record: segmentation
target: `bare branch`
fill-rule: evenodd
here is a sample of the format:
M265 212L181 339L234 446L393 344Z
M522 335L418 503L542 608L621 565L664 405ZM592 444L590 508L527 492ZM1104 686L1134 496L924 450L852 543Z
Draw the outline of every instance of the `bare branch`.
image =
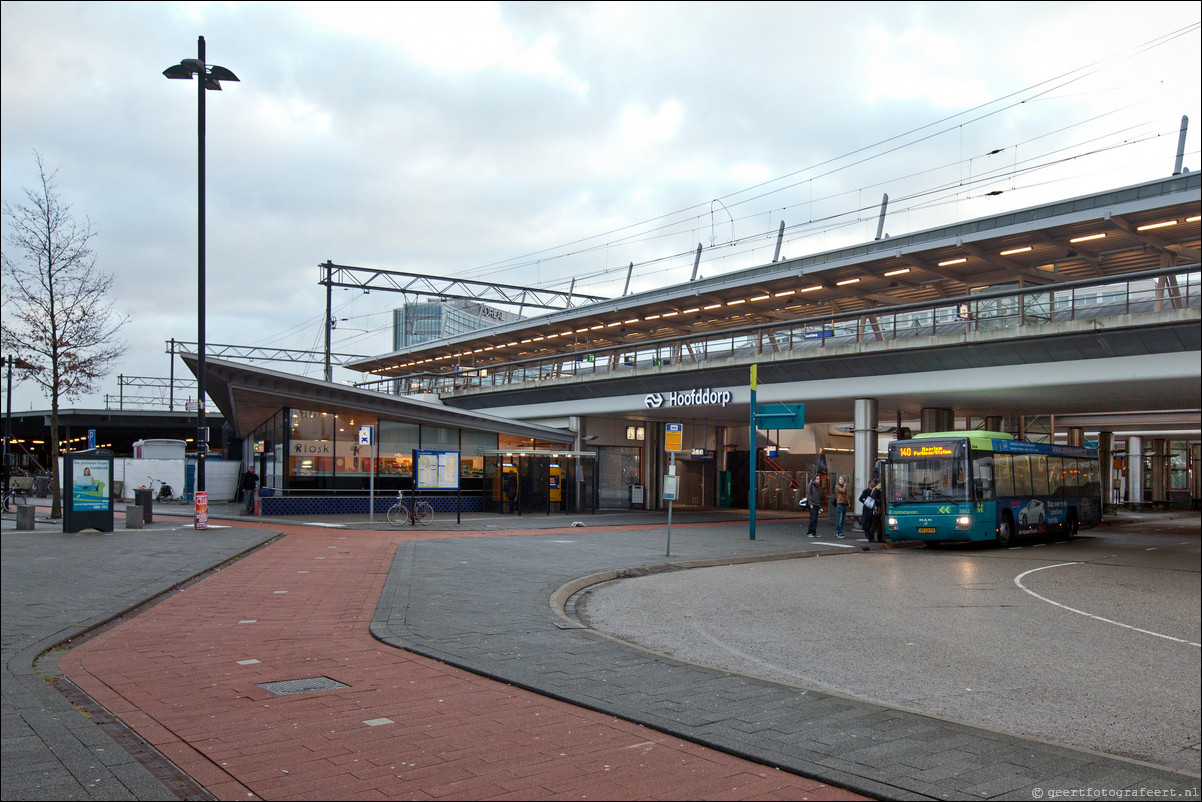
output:
M52 515L59 516L61 500L57 476L58 412L61 402L76 399L91 391L125 353L127 346L116 337L130 315L115 313L109 298L115 275L97 268L91 241L95 233L89 220L77 221L59 193L55 182L57 171L47 174L42 158L35 152L39 173L39 186L24 189L25 204L3 204L4 228L2 263L4 316L0 328L0 344L7 353L18 355L30 366L23 374L41 387L51 403L52 461L56 476Z

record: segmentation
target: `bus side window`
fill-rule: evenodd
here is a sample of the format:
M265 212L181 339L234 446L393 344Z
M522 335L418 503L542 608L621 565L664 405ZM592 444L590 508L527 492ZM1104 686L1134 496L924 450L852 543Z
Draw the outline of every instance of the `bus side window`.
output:
M995 478L995 492L998 497L1009 497L1014 495L1014 489L1012 473L1013 463L1012 454L995 454L994 464Z
M1047 458L1048 477L1048 494L1053 497L1061 497L1075 495L1066 485L1064 478L1064 459L1056 456L1051 456Z
M989 501L994 499L993 456L989 454L978 454L973 461L974 500Z
M1046 496L1050 495L1049 482L1048 457L1032 455L1029 458L1031 473L1031 494L1038 496Z

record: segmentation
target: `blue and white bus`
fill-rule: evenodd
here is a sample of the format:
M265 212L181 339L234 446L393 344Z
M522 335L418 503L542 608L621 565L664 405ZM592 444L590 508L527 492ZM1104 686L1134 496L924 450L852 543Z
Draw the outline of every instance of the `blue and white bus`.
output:
M1021 441L1006 433L982 431L955 431L920 434L909 440L893 440L889 445L885 477L884 531L892 541L917 540L929 542L994 541L1003 548L1019 537L1058 534L1072 538L1080 527L1093 526L1101 522L1102 498L1096 449Z

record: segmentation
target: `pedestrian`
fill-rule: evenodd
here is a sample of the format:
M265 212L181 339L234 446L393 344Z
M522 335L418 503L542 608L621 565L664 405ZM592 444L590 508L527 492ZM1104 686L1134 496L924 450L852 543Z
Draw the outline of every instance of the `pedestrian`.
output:
M515 513L517 509L517 498L518 486L516 470L504 471L503 487L502 512L504 512L504 505L507 500L510 514Z
M834 490L836 536L840 539L844 538L843 528L847 512L850 505L849 496L850 492L850 488L847 483L847 479L846 475L840 475Z
M877 519L876 514L876 508L879 504L880 494L877 480L873 477L859 496L859 501L862 505L861 514L861 523L866 539L870 542L874 541L875 527Z
M250 515L253 511L253 503L258 482L258 477L253 466L250 466L241 479L240 486L245 498L244 514Z
M876 543L884 543L885 537L883 518L884 508L882 487L878 482L872 493L873 505L872 509L873 531Z
M809 522L807 532L807 537L817 537L817 524L823 501L823 491L819 475L815 473L807 488L807 500L809 512Z

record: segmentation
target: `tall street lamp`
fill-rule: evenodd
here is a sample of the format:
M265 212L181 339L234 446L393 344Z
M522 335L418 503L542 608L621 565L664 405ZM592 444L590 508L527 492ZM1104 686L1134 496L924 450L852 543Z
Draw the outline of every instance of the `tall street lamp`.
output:
M207 494L202 496L205 491L205 460L208 447L208 435L205 418L205 322L206 318L205 297L205 104L206 90L221 90L221 81L238 81L237 76L225 67L205 64L205 40L202 35L198 39L198 58L186 59L164 70L163 75L170 79L193 79L193 75L202 77L198 82L198 346L197 363L198 399L197 422L197 470L194 490L197 508L196 528L204 528L207 522ZM199 507L203 498L206 506L204 520L200 518Z
M12 388L12 375L14 364L18 369L27 370L32 370L36 367L19 357L15 358L10 354L4 360L7 364L7 389L3 449L3 491L6 497L10 489L11 471L10 463L11 423Z

